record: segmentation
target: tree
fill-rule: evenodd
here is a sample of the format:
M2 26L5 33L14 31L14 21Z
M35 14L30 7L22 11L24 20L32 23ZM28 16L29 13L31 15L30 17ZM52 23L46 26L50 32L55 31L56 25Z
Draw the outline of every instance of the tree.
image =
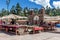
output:
M51 16L53 15L52 10L51 8L47 6L45 11L46 13L47 14Z
M19 3L17 3L16 6L16 11L17 15L21 15L22 8L21 7Z
M52 16L56 16L57 12L56 14L56 9L54 9L53 12L54 15Z
M57 6L56 13L58 15L60 15L60 8L58 7Z
M45 9L47 15L48 13L49 15L49 8L50 7L46 6L46 11Z
M28 16L29 14L29 12L28 14L29 10L26 6L23 11L25 16Z
M25 16L23 10L21 12L21 16Z
M34 13L37 14L38 14L38 8L34 8Z
M13 5L11 9L10 8L10 13L15 14L16 14L15 6Z
M49 15L49 16L53 16L53 14L50 10Z
M1 12L1 16L7 15L7 11L9 13L8 11L3 8Z

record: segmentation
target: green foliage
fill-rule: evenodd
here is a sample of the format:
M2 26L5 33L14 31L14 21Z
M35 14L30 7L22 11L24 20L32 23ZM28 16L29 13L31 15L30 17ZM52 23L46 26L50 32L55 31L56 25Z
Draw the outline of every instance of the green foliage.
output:
M29 14L29 10L26 6L23 11L24 12L24 16L28 16Z
M10 10L10 11L5 9L3 8L0 12L0 16L4 16L10 14L14 14L24 16L29 16L30 15L29 12L30 14L30 9L27 7L26 7L22 9L22 8L18 2L15 7L15 5L13 5ZM58 6L55 10L55 8L51 9L51 8L47 6L45 10L45 13L49 15L50 16L60 16L60 8ZM39 12L38 8L33 8L33 10L35 14L35 15L39 13ZM11 0L6 0L7 9L8 9L8 8L10 1Z
M60 14L60 8L55 8L57 9L54 8L52 9L48 7L47 6L45 11L47 12L45 13L51 16L59 16Z
M17 15L21 15L22 8L21 7L19 3L17 3L15 9L16 7L16 11Z
M38 14L38 10L39 12L38 8L34 8L34 13L37 14Z
M11 15L12 14L16 14L15 6L13 5L11 9L10 10Z
M0 14L0 16L4 16L9 14L9 11L8 11L3 8Z

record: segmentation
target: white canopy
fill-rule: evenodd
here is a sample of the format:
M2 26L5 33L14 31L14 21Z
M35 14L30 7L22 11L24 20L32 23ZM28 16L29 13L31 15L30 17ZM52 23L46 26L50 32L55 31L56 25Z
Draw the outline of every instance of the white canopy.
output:
M11 18L15 19L20 18L27 18L27 17L15 15L14 14L10 14L10 15L3 16L2 19L7 19Z

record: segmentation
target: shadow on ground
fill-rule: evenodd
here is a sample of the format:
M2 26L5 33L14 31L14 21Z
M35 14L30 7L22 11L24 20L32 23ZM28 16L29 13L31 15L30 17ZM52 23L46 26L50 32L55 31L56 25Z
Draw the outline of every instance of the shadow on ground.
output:
M51 33L60 34L60 32L56 31L57 32L48 32Z
M0 31L0 33L2 33L6 34L10 36L15 36L17 34L13 33L4 31ZM32 35L34 34L29 34L25 33L23 34L17 36L19 36L24 35L22 36L27 35Z
M2 33L12 36L16 35L13 33L2 31L0 31L0 33Z

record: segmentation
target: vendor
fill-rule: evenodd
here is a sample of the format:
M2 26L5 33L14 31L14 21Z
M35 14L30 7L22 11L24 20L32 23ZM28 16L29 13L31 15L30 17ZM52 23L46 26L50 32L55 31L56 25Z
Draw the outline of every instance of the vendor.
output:
M13 18L12 21L11 20L10 24L15 24L15 20Z

